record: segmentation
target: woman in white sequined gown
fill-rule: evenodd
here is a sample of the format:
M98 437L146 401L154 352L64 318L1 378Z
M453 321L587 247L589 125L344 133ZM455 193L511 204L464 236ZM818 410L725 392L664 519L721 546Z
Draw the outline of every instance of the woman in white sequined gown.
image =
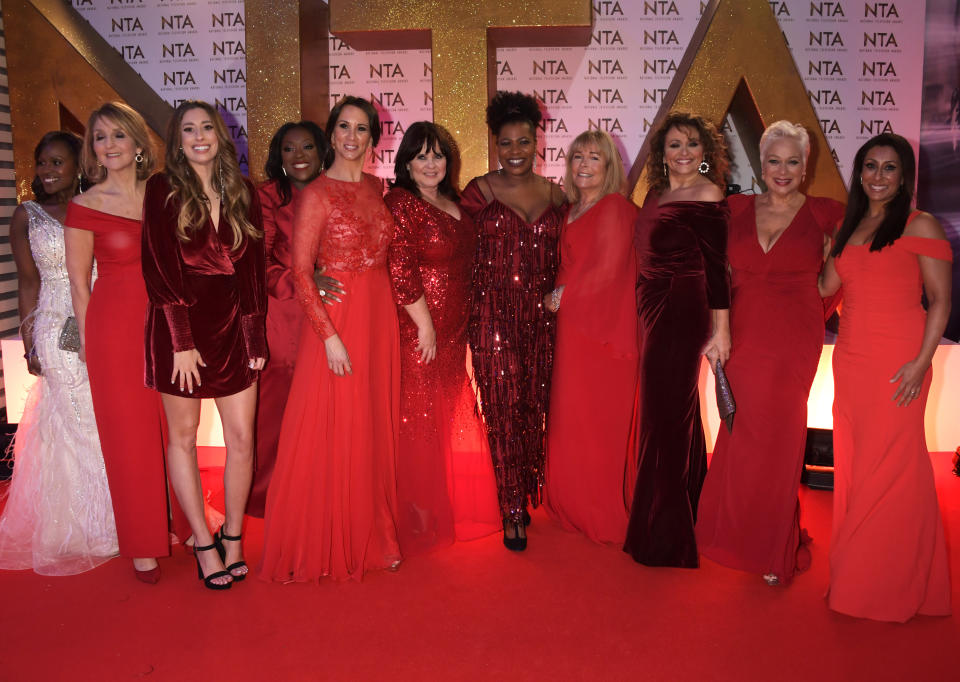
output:
M21 328L29 371L40 377L31 390L15 437L13 479L6 491L0 491L7 498L0 520L0 569L31 569L43 575L69 575L89 570L118 553L113 510L94 416L86 368L76 353L58 349L58 339L66 317L73 315L68 277L64 264L63 220L67 203L76 191L79 180L77 160L81 142L70 133L54 132L43 136L35 151L37 175L32 186L38 201L26 201L17 208L11 221L10 239L18 270Z

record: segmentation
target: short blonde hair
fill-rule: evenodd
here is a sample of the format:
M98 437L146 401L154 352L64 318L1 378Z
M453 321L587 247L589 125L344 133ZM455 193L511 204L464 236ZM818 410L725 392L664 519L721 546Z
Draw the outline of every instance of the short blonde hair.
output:
M135 147L141 149L143 161L137 164L137 180L143 180L149 177L157 167L157 156L145 122L142 116L127 104L117 101L104 104L90 114L84 135L81 162L84 174L94 183L102 181L106 176L106 170L99 165L93 146L93 129L101 118L117 125L133 140Z
M624 193L626 180L622 160L613 140L609 134L599 129L584 131L574 139L569 148L566 159L566 168L564 182L564 190L567 198L572 204L580 201L580 190L573 184L572 163L572 157L575 152L591 147L596 147L604 158L605 174L604 181L600 191L600 198L613 193Z
M761 159L766 156L766 152L773 143L779 140L793 140L800 148L805 162L809 156L810 146L810 138L808 132L803 126L784 120L779 120L769 125L762 134L759 143L759 150Z

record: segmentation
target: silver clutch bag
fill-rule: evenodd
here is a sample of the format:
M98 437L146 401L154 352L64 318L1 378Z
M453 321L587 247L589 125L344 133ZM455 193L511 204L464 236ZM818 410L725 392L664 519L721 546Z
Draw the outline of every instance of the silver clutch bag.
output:
M736 410L736 403L728 380L722 366L718 360L715 367L715 378L716 398L719 415L726 425L729 433L732 432L734 417Z
M58 348L63 351L79 353L80 349L80 339L78 323L74 315L66 318L60 332L58 339Z

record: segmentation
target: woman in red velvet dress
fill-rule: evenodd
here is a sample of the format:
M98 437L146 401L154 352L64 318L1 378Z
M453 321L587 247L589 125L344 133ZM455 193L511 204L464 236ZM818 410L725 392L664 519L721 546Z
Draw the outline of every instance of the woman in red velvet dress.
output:
M399 422L400 363L397 312L391 295L386 253L396 226L382 199L380 181L362 172L367 153L380 139L378 112L367 100L347 96L332 109L325 132L332 149L325 172L302 191L295 216L293 270L295 291L310 323L303 326L292 384L282 424L276 467L268 494L261 575L265 580L309 582L325 577L360 580L365 571L399 566L401 558L396 529L396 485L395 462ZM315 264L327 269L327 274L342 282L346 291L343 302L326 308L313 278Z
M652 566L698 567L699 563L694 530L698 501L706 469L706 450L699 406L698 382L701 353L706 355L712 368L716 362L725 363L730 350L729 301L726 255L728 209L723 194L727 164L725 143L713 125L696 115L671 113L654 133L646 173L651 186L636 224L638 259L637 302L641 328L640 399L637 429L639 443L635 468L629 466L628 481L635 470L635 488L624 548L637 562Z
M168 424L167 460L173 489L193 529L198 575L209 589L226 589L247 575L241 544L243 514L251 482L257 379L267 355L264 325L266 306L261 210L252 184L242 177L229 131L214 108L205 102L187 101L176 107L167 129L166 171L151 178L145 187L142 263L149 300L146 322L146 385L160 392ZM214 542L206 522L195 450L202 398L214 398L221 418L226 448L224 475L225 519Z
M725 370L737 402L736 424L731 434L721 428L700 499L696 531L700 553L724 565L762 575L769 585L785 583L809 565L810 555L800 520L798 494L806 437L807 398L818 366L824 335L824 305L816 289L816 280L844 206L837 201L801 194L809 148L809 136L801 126L780 120L768 127L760 141L762 176L767 192L758 196L735 195L728 198L731 209L728 254L732 277L731 319L732 351Z
M140 259L144 185L157 162L144 119L124 103L107 103L92 113L86 129L82 158L85 175L97 184L69 203L65 222L65 260L70 280L72 300L82 342L81 358L86 360L94 409L113 505L121 556L132 558L138 579L153 584L160 578L157 557L168 556L170 544L163 443L162 410L158 395L143 386L143 323L147 304ZM99 273L95 289L91 292L91 277L95 256Z
M951 248L939 223L929 214L911 210L916 164L910 143L896 134L882 134L867 141L856 154L847 211L821 279L821 293L829 295L843 285L844 305L833 361L835 385L834 418L835 482L828 604L834 610L858 617L903 622L917 614L950 615L951 591L946 544L924 429L924 412L932 378L931 362L947 322L951 303ZM925 313L920 301L923 290L929 306Z
M625 184L622 161L609 134L595 129L578 135L568 150L565 189L572 206L561 234L561 262L555 290L545 298L544 306L557 313L557 336L552 377L548 426L545 500L550 514L569 529L580 531L596 542L623 543L629 513L623 497L625 467L638 371L638 324L636 308L636 260L632 244L636 207L621 194Z
M558 261L558 241L566 204L561 188L534 172L537 127L542 117L535 98L519 93L499 92L487 107L487 123L493 137L501 169L471 180L461 196L461 206L477 223L479 238L473 278L474 301L469 330L472 363L495 471L506 548L519 552L526 548L527 504L539 504L544 471L545 429L553 353L554 319L543 311L542 300L553 289Z
M268 181L257 189L263 216L264 239L266 251L266 283L268 295L266 330L270 358L260 376L257 409L255 463L252 486L245 510L248 515L260 518L264 515L267 493L275 463L281 423L292 379L299 337L304 314L294 295L292 272L292 250L294 209L301 190L318 176L327 147L322 131L312 120L286 123L278 129L271 140L265 170Z
M499 525L495 480L485 436L475 410L476 403L466 370L466 333L472 299L470 286L477 237L472 219L456 205L457 195L449 175L455 160L446 134L433 123L417 122L408 127L398 148L395 163L395 183L384 199L398 227L388 253L394 295L399 307L401 357L400 439L397 460L398 537L404 558L456 540L470 540L496 531Z

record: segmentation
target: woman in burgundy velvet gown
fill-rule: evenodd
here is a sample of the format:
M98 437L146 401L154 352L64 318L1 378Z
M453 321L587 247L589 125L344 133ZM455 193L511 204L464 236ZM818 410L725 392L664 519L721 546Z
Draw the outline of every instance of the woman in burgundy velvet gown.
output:
M542 298L553 289L558 263L558 241L566 204L561 188L534 173L537 126L542 117L535 98L519 93L499 92L487 107L487 122L493 136L501 169L471 180L461 196L461 207L477 222L479 239L473 279L474 301L469 330L472 361L497 482L505 545L516 552L526 548L527 504L539 504L544 471L545 429L553 353L554 319L543 310Z
M274 467L282 417L291 385L300 331L304 316L302 308L295 298L292 274L292 251L294 207L302 189L318 176L326 149L326 143L321 128L311 121L301 121L297 123L286 123L278 129L271 140L265 168L268 181L257 189L262 211L266 260L266 282L268 297L266 329L270 358L260 376L257 409L255 463L252 486L246 509L247 515L263 518L267 493Z
M325 577L360 580L366 570L398 568L401 558L396 529L396 486L395 461L399 422L400 359L397 311L391 295L386 253L395 230L393 218L382 200L380 180L363 172L364 161L381 134L377 110L366 100L347 96L332 109L325 132L331 147L326 170L302 192L295 215L293 262L294 287L308 322L302 329L293 381L283 419L276 467L267 500L263 557L259 572L263 580L313 582ZM326 307L312 276L318 265L343 284L347 292L342 303Z
M737 402L737 416L732 433L721 427L701 495L696 530L701 554L721 564L762 575L769 584L785 583L810 564L806 535L800 524L800 507L797 497L806 439L807 398L818 366L824 335L824 307L815 285L830 239L843 210L842 204L830 199L803 195L800 191L809 150L809 136L802 127L781 120L767 128L760 142L762 177L768 191L760 196L735 195L727 198L731 208L728 253L732 276L731 318L732 350L725 370Z
M475 397L466 370L467 326L471 304L471 277L477 238L474 222L456 203L458 197L449 175L455 161L446 133L430 122L418 122L409 126L398 148L395 163L395 183L384 199L398 227L388 253L394 296L399 306L401 353L400 437L397 458L398 537L403 556L408 557L457 540L470 540L496 531L500 524L492 465L482 426L477 417Z
M141 222L144 186L157 160L144 119L124 103L106 103L91 114L86 130L82 158L85 174L97 184L70 202L65 220L65 262L69 274L73 304L81 335L81 359L86 359L93 404L114 511L121 556L132 558L138 580L155 584L160 574L156 557L168 556L170 547L166 477L164 472L163 415L158 395L143 386L143 322L148 301L141 269ZM189 536L177 507L173 504L179 537ZM91 292L91 277L95 256L99 276Z
M145 385L160 392L168 424L169 442L166 456L173 488L193 530L198 574L209 589L226 589L248 573L240 542L244 510L251 480L257 378L267 356L264 322L266 303L261 212L254 186L241 175L228 129L214 108L205 102L187 101L176 108L167 129L165 172L150 178L145 189L142 261L149 302L146 321ZM227 453L224 472L225 520L214 542L205 519L196 450L201 398L213 398L220 413Z
M548 427L545 500L549 512L567 528L582 532L595 541L623 544L629 511L623 497L625 471L638 370L638 325L635 294L636 260L632 244L637 208L622 195L625 183L622 161L609 134L596 130L583 133L574 140L568 153L565 188L572 207L561 235L561 262L555 290L545 298L544 306L557 313L557 338L552 378Z
M726 265L727 208L723 193L727 164L725 143L713 125L696 115L671 113L655 133L645 173L651 185L635 227L638 262L637 304L640 317L642 348L640 374L636 482L624 549L638 562L651 566L697 567L699 562L694 531L699 496L706 469L706 448L699 407L698 382L701 353L706 355L712 368L716 362L725 363L730 351L729 294Z

